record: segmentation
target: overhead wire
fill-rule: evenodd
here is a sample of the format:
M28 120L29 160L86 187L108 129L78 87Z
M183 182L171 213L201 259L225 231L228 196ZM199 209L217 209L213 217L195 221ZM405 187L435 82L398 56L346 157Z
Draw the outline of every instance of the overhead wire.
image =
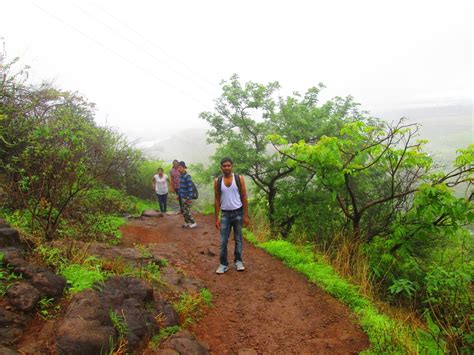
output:
M161 47L133 28L129 24L113 15L109 12L102 6L96 5L98 4L93 3L94 5L110 17L121 24L141 38L146 42L152 46L159 50L165 55L170 58L184 67L194 75L213 87L220 89L220 87L206 78L200 74L196 72L184 62L172 55L168 53Z
M144 73L153 76L157 80L162 83L172 88L176 91L192 99L201 105L202 105L208 109L210 109L208 105L203 102L187 92L172 84L156 75L154 72L150 71L131 60L127 58L118 52L111 48L105 45L101 42L60 18L37 4L33 2L32 5L51 17L80 34L89 40L93 42L121 59L131 65L135 67Z
M145 53L154 60L160 64L165 65L173 72L186 80L188 80L206 92L210 93L206 88L192 78L180 72L162 60L158 58L151 52L142 46L138 44L130 39L120 34L113 28L111 26L95 16L76 3L73 3L73 5L83 12L87 16L100 24L105 27L116 36L126 41ZM143 38L144 37L134 30L128 26L126 27L136 34ZM111 17L112 17L117 21L122 23L120 20L107 13ZM101 10L105 12L105 10Z

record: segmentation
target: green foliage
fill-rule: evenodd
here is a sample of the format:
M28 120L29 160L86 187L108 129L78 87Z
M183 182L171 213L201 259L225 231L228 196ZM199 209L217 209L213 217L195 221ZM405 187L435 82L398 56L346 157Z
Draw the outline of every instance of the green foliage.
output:
M80 204L81 210L86 210L90 212L105 214L119 214L132 213L135 209L135 201L123 191L109 187L109 186L101 184L102 185L97 185L87 191L81 199Z
M144 200L137 198L133 198L135 205L134 211L133 215L137 217L141 215L144 211L148 210L152 210L156 208L156 202L148 200Z
M13 211L13 212L7 209L2 209L0 212L1 217L13 228L17 229L25 233L31 230L31 223L32 219L30 211L21 210L17 210Z
M122 234L119 229L125 222L124 218L116 216L110 215L98 215L89 217L90 223L89 227L95 238L106 241L113 245L118 245L121 239Z
M152 186L152 180L153 176L157 173L157 169L160 167L164 169L165 174L169 176L169 171L171 168L171 164L166 164L162 161L158 160L147 160L142 158L139 163L134 172L130 176L127 185L127 192L142 199L149 201L156 201L156 194ZM157 208L155 204L153 208Z
M15 274L12 270L12 268L7 265L3 265L4 263L4 254L0 252L0 297L3 297L8 289L13 283L22 278L22 276L18 274Z
M56 247L51 247L44 245L40 245L34 250L38 254L48 266L56 270L59 270L65 267L68 263L67 258L62 250Z
M140 267L128 266L124 271L124 275L132 276L144 279L153 284L158 285L162 284L163 282L161 278L160 265L153 262L150 262L145 265Z
M181 327L176 325L160 329L159 333L154 336L151 340L149 344L149 348L153 350L156 350L159 345L165 340L172 335L177 333L181 331Z
M70 286L69 291L72 293L76 293L86 289L90 289L95 283L105 281L107 277L106 273L100 270L99 266L92 267L87 265L71 264L62 269L60 273L66 278L68 283Z
M211 306L212 302L212 295L208 289L201 289L199 293L189 293L185 292L180 295L179 300L173 303L173 306L180 315L182 322L181 324L185 327L193 324L202 317L205 308Z
M412 335L412 331L405 326L380 313L373 304L359 293L358 288L340 277L323 259L314 254L312 246L298 247L286 241L280 240L274 240L262 243L257 243L258 246L282 260L288 266L297 270L307 276L309 280L317 284L327 292L346 304L358 315L360 324L367 333L371 342L371 348L367 353L406 353L430 351L437 352L437 346L429 338L424 335L418 339ZM244 236L255 242L255 238L247 230Z
M153 257L153 255L149 249L150 248L146 245L145 245L139 243L135 243L134 246L140 253L142 258L149 258Z
M61 306L59 304L55 304L54 300L55 299L46 297L42 297L39 301L37 305L38 311L39 316L45 320L49 320L53 319L57 317L61 310Z
M128 326L125 317L123 313L121 314L111 309L109 311L109 316L112 322L113 326L119 335L119 338L125 338L127 334L128 330Z
M0 172L2 176L2 188L8 196L6 200L12 210L28 211L26 222L21 224L29 234L41 233L46 239L50 240L58 236L70 236L75 230L64 223L65 218L71 220L80 215L80 206L88 192L100 183L106 184L118 188L125 187L130 172L136 170L136 165L140 157L135 150L130 147L124 138L110 129L97 126L94 122L94 105L77 94L61 91L48 85L34 86L26 84L27 73L16 75L11 73L11 66L0 63L0 76L2 80L0 87L0 137L9 144L0 145ZM108 203L109 207L118 207ZM85 221L79 219L78 224ZM95 196L88 196L93 200ZM94 199L99 202L98 196Z
M209 307L213 306L212 305L212 295L210 291L206 288L201 288L199 294L200 292L200 296L205 305L206 305Z

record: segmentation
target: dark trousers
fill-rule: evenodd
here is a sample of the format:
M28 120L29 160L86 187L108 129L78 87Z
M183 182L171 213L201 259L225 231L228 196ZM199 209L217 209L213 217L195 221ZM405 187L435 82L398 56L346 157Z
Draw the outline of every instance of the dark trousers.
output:
M238 208L240 209L229 211L221 211L220 227L220 264L228 266L227 251L227 246L230 234L233 228L234 234L235 247L234 250L234 261L242 261L242 251L243 243L242 236L243 214L243 208Z
M158 200L159 205L161 213L162 212L166 212L167 208L167 198L168 194L167 193L165 194L157 194Z
M178 200L180 208L180 212L183 213L184 213L183 202L182 197L181 199L181 195L180 197L178 193Z

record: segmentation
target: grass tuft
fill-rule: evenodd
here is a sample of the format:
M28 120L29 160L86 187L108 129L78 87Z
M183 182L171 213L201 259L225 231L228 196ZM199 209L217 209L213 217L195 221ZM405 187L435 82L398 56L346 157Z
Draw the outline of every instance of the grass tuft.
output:
M259 243L253 234L246 230L244 234L247 240L283 261L286 265L304 274L311 281L347 305L358 317L360 325L368 335L372 347L362 353L367 354L394 353L441 353L433 339L425 332L419 329L415 334L411 328L381 313L372 302L361 294L358 287L350 283L337 274L331 266L325 261L323 257L315 254L311 245L305 246L297 246L289 242L281 240L272 240Z

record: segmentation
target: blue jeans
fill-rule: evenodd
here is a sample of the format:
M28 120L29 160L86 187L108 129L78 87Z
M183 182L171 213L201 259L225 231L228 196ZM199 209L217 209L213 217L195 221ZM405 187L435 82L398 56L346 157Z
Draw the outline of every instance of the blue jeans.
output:
M242 261L242 249L243 245L242 236L243 214L243 210L242 208L230 211L221 211L220 230L220 264L228 266L227 251L227 245L232 227L234 231L234 239L235 243L234 254L234 261Z
M167 193L165 194L157 194L160 210L160 212L166 212L167 208L167 198L168 194Z

